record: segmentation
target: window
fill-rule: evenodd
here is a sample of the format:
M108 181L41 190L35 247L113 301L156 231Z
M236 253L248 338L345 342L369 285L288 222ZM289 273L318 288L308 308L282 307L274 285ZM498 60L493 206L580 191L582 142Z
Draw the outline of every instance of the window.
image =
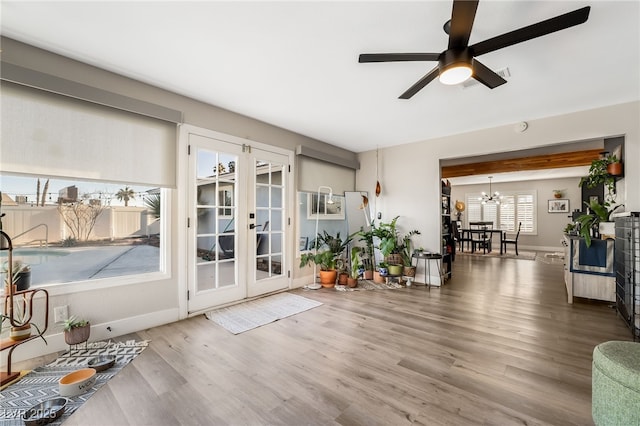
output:
M2 211L7 215L2 218L3 230L12 238L14 249L12 259L29 265L32 271L31 282L33 286L78 282L164 271L160 249L164 216L162 206L164 191L158 188L132 184L57 179L34 176L18 176L2 174L0 178L2 182ZM7 262L7 252L0 253L0 263Z
M2 190L3 229L14 240L14 259L30 263L32 285L93 282L92 288L98 285L110 286L135 282L141 274L165 272L169 258L166 245L161 241L168 218L169 189L176 186L176 123L50 92L3 81L1 118L0 163ZM95 284L94 280L105 278L104 284ZM139 276L125 280L122 276Z
M494 223L494 227L509 232L516 232L520 222L522 222L521 232L531 234L537 232L536 203L536 191L520 191L516 192L507 192L503 193L499 204L492 203L482 204L479 199L482 194L466 194L467 214L467 222L482 221L490 221Z

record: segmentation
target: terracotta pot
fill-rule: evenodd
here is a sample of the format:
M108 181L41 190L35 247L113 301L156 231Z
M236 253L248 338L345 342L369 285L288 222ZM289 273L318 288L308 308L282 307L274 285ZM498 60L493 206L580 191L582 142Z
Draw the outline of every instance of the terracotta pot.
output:
M348 287L353 288L357 286L357 278L354 278L348 277L347 282Z
M375 283L382 284L386 281L384 276L380 275L381 274L377 271L374 271L373 274L373 280Z
M558 199L562 198L562 193L554 193L554 197Z
M343 285L347 285L347 281L349 277L350 276L346 273L340 273L338 276L338 284Z
M21 340L25 340L31 336L31 324L28 323L21 326L15 327L11 327L9 336L11 340L17 341Z
M610 175L615 176L620 176L622 173L622 163L620 162L616 162L607 165L607 171Z
M368 280L372 280L374 277L374 271L370 270L365 270L363 276L364 279Z
M337 275L337 271L335 270L323 271L321 269L320 274L320 283L323 287L330 288L335 286Z
M416 273L416 267L414 266L404 266L403 273L404 276L411 277L415 277Z
M75 327L70 330L65 330L64 333L65 342L69 345L76 345L85 342L89 339L90 333L90 324L80 327Z

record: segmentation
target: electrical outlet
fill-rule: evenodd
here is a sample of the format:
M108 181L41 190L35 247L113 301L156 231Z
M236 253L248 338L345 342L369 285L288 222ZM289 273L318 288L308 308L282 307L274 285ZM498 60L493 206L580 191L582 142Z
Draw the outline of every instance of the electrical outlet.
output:
M66 320L68 317L68 305L61 305L63 306L54 307L54 321L56 322L60 322Z

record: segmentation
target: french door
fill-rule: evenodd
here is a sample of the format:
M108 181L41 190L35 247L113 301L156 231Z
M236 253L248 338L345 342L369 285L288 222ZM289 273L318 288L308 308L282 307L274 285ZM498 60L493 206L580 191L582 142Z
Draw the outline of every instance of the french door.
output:
M220 138L210 135L189 133L189 193L188 197L189 212L187 276L188 286L188 314L201 312L213 307L275 291L289 287L288 217L288 202L289 156L255 144L250 145L234 138Z

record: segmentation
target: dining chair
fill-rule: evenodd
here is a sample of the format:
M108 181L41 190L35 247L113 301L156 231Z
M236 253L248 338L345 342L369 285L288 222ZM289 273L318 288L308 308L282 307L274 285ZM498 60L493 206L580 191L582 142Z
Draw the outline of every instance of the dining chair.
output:
M471 234L472 253L477 249L483 248L483 253L487 254L487 251L491 252L492 248L491 239L491 234L486 232L488 228L484 227L481 229L472 231Z
M515 251L516 255L520 255L518 253L518 241L519 235L521 230L522 222L519 222L519 223L517 232L514 239L507 238L507 234L505 233L502 234L501 243L501 251L505 253L506 253L506 248L508 244L511 244L515 246Z

